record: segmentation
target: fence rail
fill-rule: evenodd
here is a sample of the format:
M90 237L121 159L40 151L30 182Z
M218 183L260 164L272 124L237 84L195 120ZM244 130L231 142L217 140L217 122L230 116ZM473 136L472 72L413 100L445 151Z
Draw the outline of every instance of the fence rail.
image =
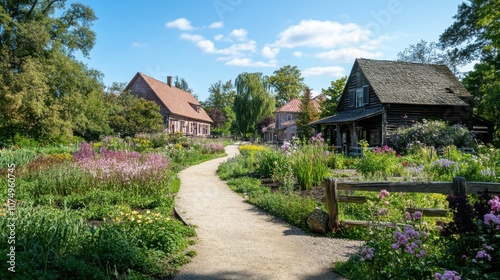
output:
M348 203L355 203L362 204L367 202L366 197L362 196L338 196L338 190L356 191L369 191L378 192L385 190L393 192L430 193L464 195L482 192L486 190L492 194L500 194L500 183L478 182L467 182L465 178L459 177L455 177L452 182L341 182L334 178L325 178L323 185L325 189L326 203L329 216L329 230L338 231L341 226L353 227L354 226L367 226L371 223L367 221L339 221L339 202ZM406 208L410 212L421 211L425 216L432 217L440 217L449 215L449 211L445 209L413 208Z

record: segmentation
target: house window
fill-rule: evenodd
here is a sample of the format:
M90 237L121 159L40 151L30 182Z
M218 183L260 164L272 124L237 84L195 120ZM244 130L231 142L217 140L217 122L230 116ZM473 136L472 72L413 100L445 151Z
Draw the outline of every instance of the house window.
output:
M381 138L380 135L380 129L374 129L370 130L370 145L373 146L380 145Z
M358 88L356 91L356 107L362 107L364 104L363 99L364 93L363 95L363 90L362 88Z
M357 88L356 91L356 98L355 96L356 107L362 107L367 104L368 104L369 100L369 86L363 86L365 87Z
M287 114L287 121L293 120L292 119L292 115L291 114Z
M181 132L184 133L186 133L186 130L185 121L180 121Z

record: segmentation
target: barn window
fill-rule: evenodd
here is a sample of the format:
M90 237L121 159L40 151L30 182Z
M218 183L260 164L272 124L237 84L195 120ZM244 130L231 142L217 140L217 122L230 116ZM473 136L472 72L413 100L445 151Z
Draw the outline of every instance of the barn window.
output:
M356 107L362 107L364 105L363 98L364 95L363 88L358 88L356 91Z

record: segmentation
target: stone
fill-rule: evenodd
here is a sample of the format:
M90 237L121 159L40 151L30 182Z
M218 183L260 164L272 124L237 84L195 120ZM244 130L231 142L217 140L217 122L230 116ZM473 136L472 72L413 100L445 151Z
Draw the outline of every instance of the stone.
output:
M318 206L310 215L307 220L307 224L310 230L316 233L326 234L329 230L328 227L329 217L328 213L327 213L320 208Z

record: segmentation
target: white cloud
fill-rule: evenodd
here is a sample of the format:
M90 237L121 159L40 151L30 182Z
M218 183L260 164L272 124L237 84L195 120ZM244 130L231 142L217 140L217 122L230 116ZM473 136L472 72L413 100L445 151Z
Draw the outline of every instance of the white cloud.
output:
M173 21L168 22L165 24L166 28L177 28L181 30L190 30L194 29L191 25L190 21L185 18L180 18Z
M235 29L228 35L231 37L235 38L240 41L244 41L246 40L247 32L245 29L241 28L239 29Z
M233 58L228 60L227 59L226 65L234 66L247 67L277 67L277 61L275 60L271 60L268 62L258 61L254 61L248 58Z
M214 40L217 41L219 41L224 38L224 35L220 34L219 34L215 36L214 35Z
M334 77L339 78L345 75L345 71L343 67L337 66L327 66L325 67L314 67L308 68L303 71L303 74L305 77L310 76L318 76L325 75Z
M194 42L198 42L204 40L204 37L202 35L196 34L192 34L182 33L180 37L181 39Z
M280 49L276 48L273 48L267 45L261 51L262 56L266 58L271 59L275 58Z
M290 27L278 35L278 40L275 41L273 45L282 48L310 47L319 48L332 48L340 46L365 42L369 40L370 31L357 24L352 23L342 24L338 22L330 21L307 20L303 20L298 24Z
M222 28L223 26L223 22L221 21L217 22L215 22L209 25L209 28L214 28L212 29L218 28Z
M382 52L372 52L358 48L354 47L347 48L334 49L326 52L322 52L315 55L315 57L334 61L339 62L352 62L354 59L363 57L364 58L376 58L382 56Z
M133 42L132 45L132 47L140 48L148 46L148 44L146 43L137 42Z
M302 57L304 55L303 52L299 51L295 51L294 53L293 51L293 56L294 56L298 58Z
M209 40L202 40L196 43L196 44L203 52L210 53L216 53L217 51L213 42Z

